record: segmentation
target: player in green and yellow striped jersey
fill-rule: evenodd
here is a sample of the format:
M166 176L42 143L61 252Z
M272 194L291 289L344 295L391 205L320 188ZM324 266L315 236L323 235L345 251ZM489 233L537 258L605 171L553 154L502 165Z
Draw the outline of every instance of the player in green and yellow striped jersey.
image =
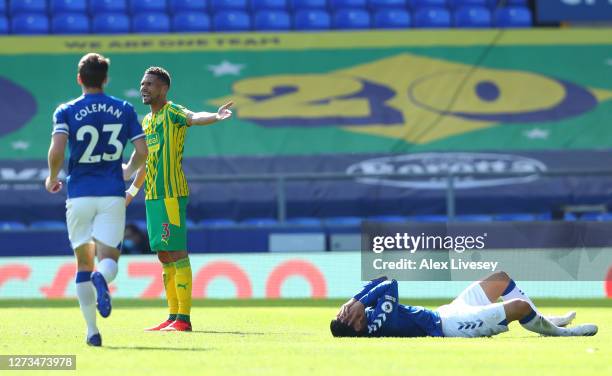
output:
M191 306L192 274L186 244L186 209L189 191L182 165L182 158L187 128L193 125L208 125L231 117L231 101L218 109L217 113L201 112L194 113L181 106L166 100L171 81L169 73L162 68L152 67L146 70L141 82L141 92L143 103L150 105L151 112L144 117L142 124L149 152L145 166L139 170L133 183L126 193L126 203L129 204L140 188L145 182L145 200L148 232L151 249L156 252L163 267L163 278L169 310L169 318L161 324L148 330L181 331L191 331L190 314Z

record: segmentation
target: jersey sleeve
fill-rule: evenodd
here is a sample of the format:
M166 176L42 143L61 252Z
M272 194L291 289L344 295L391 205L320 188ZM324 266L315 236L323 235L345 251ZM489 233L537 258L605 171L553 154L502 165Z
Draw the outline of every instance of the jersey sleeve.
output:
M354 299L359 300L370 291L381 283L387 280L387 278L383 276L383 277L378 278L371 281L366 284L360 292L353 297Z
M378 285L360 299L363 304L367 306L376 306L370 320L368 322L368 335L375 336L390 322L390 318L396 310L398 305L398 295L397 280L393 280L383 282Z
M53 126L52 135L58 133L62 133L68 135L69 133L69 127L67 119L66 108L64 105L60 105L55 111L53 115Z
M380 299L387 299L397 304L398 296L397 280L391 280L380 283L359 299L366 307L371 307L377 305Z
M133 107L129 103L125 106L128 109L127 114L127 121L128 137L130 140L132 142L140 138L145 137L142 126L138 120L138 117Z
M186 126L188 126L187 120L187 116L185 112L185 107L179 105L173 104L168 109L171 119L175 125L179 127L180 128Z

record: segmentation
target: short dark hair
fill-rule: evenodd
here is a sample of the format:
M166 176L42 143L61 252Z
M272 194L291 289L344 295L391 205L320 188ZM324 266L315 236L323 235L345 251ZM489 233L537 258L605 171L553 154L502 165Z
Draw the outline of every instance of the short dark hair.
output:
M351 326L336 319L333 319L330 324L330 331L334 337L355 337L362 336L364 332L358 332Z
M95 53L88 53L81 58L78 65L78 71L82 83L85 87L94 88L102 88L102 86L107 77L110 61L110 60L99 54Z
M150 67L145 71L145 75L148 74L154 75L157 77L169 87L170 87L171 82L171 78L169 72L163 68L159 67Z

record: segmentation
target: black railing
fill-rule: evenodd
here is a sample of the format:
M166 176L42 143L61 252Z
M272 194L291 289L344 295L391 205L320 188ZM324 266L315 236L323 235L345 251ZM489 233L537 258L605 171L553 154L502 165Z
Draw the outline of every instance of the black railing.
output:
M408 174L396 173L374 174L322 173L285 173L263 174L229 174L191 175L186 178L191 183L224 182L276 182L276 193L277 219L281 224L286 221L287 213L286 183L290 181L335 180L358 180L388 178L392 178L397 181L406 181L428 179L446 179L446 192L445 197L448 220L452 220L456 217L455 200L457 179L468 178L516 178L569 177L605 176L612 177L612 170L553 170L549 171L503 172L453 172L433 174ZM20 180L16 179L0 180L0 184L41 184L40 180L34 179Z

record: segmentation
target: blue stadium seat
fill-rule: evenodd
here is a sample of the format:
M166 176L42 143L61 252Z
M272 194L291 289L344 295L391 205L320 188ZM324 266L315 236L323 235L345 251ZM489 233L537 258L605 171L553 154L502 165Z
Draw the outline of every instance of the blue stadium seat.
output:
M612 221L612 213L602 213L601 215L600 213L598 220L601 221Z
M312 227L321 226L322 222L319 218L309 217L293 217L295 218L290 218L286 220L286 223L290 225L309 227Z
M94 1L90 1L90 11L92 15L97 15L103 12L110 12L125 13L127 10L127 0L96 0Z
M4 230L5 231L26 229L27 227L26 225L20 222L12 221L0 221L0 231Z
M173 13L186 12L203 12L207 10L208 6L208 0L170 0L170 7Z
M407 0L368 0L368 7L373 10L390 9L405 9L407 5Z
M342 216L340 217L332 217L324 218L322 221L325 226L360 226L363 220L361 217L349 216Z
M334 13L334 28L337 29L353 30L358 29L369 29L371 25L370 16L369 12L365 10L361 9L340 9Z
M412 4L410 5L414 8L427 7L446 7L448 4L448 0L412 0Z
M286 10L288 6L287 0L252 0L251 3L252 10L255 12L263 10Z
M523 7L508 7L497 9L494 13L495 25L496 27L505 28L520 28L531 27L533 22L532 17L531 11L527 8Z
M96 34L122 34L130 32L130 21L129 17L125 14L121 13L103 13L94 16L92 23L92 32Z
M343 9L357 9L366 8L367 4L367 0L329 0L329 8L333 11L337 11Z
M143 231L147 232L147 225L146 220L131 220L126 222L128 223L126 224L133 224Z
M214 12L233 10L242 11L247 11L248 0L211 0L211 10Z
M71 13L55 14L52 19L52 33L57 34L88 34L90 31L90 25L89 18L85 14Z
M455 216L455 220L457 221L466 222L489 222L493 220L493 218L491 215L471 214L465 214L463 215L459 215Z
M38 34L49 34L49 21L46 15L40 14L29 14L25 13L12 17L12 21L11 30L13 34L33 35Z
M201 12L188 12L186 11L177 13L173 16L172 23L172 30L176 32L202 32L211 30L211 25L210 18L207 13Z
M456 9L454 13L454 21L455 27L462 28L487 28L491 27L492 19L491 13L488 8L480 6L469 7L467 6Z
M326 30L330 29L331 25L331 18L328 12L324 10L312 9L307 10L299 10L294 13L294 26L295 30L311 31L322 30Z
M0 15L0 34L8 34L10 30L8 20L6 16Z
M542 213L536 214L536 220L541 221L545 221L552 220L552 216L550 212L546 213Z
M396 29L409 28L412 22L410 13L403 9L382 9L377 11L374 15L374 28L389 29Z
M3 15L7 13L6 0L0 0L0 15Z
M481 6L485 7L489 6L488 2L490 1L488 0L448 0L448 4L450 8L455 9L465 6Z
M251 28L251 21L249 16L246 12L238 11L222 11L215 14L213 19L214 27L214 31L223 31L234 32L249 31Z
M408 217L409 222L410 221L421 222L447 222L449 218L445 215L426 214L424 215L415 215Z
M282 11L258 11L254 16L254 29L260 31L274 31L291 30L291 19L289 13Z
M32 229L47 230L66 230L67 228L66 223L62 221L44 220L40 220L42 221L35 221L31 223L29 227Z
M581 215L579 219L582 221L600 221L601 219L602 213L594 213L590 212L592 213L586 213Z
M589 212L591 213L586 213L582 214L579 218L579 220L584 221L612 221L612 213L597 213Z
M378 222L389 222L393 223L402 222L406 222L408 217L396 215L379 215L377 216L371 216L367 217L368 222L369 221Z
M87 0L51 0L50 3L51 14L70 13L85 13L87 10Z
M538 220L536 215L535 214L527 213L506 213L502 214L498 214L494 216L494 220L497 221L533 221Z
M137 14L132 17L132 31L138 33L166 33L170 31L170 20L167 14L163 12L148 12L146 13L141 13Z
M216 219L208 219L202 220L198 222L198 225L204 227L228 227L237 225L237 222L231 219L218 218Z
M415 27L420 28L447 28L451 27L451 16L447 9L438 7L432 7L428 8L421 8L417 10L414 14L413 21Z
M11 0L10 3L11 14L14 16L18 14L27 13L46 13L47 7L46 0Z
M240 222L240 224L244 225L255 226L274 226L278 225L278 221L273 218L269 218L265 217L267 218L252 218L246 219Z
M290 0L291 4L291 8L295 10L304 9L319 9L326 10L327 8L327 0Z
M167 5L166 0L131 0L130 3L131 6L130 9L133 14L136 14L150 12L167 12Z

